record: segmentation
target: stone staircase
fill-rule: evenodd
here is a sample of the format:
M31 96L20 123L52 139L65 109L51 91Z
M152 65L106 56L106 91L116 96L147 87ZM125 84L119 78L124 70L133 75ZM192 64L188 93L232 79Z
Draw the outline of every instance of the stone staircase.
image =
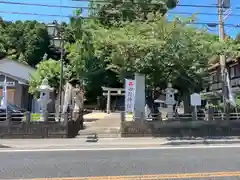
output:
M120 117L120 113L112 113L114 114L110 114L102 119L97 120L93 122L87 123L84 125L86 126L84 130L80 130L78 138L79 137L84 137L86 138L93 135L94 133L97 137L101 138L102 137L107 138L120 137L120 124L121 120Z

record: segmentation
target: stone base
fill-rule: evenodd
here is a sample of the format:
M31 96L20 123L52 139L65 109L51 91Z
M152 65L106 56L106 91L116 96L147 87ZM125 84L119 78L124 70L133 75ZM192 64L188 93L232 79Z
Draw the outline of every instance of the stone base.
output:
M146 122L140 123L135 121L129 122L122 122L121 127L121 136L124 137L195 137L218 136L240 136L240 120L236 120L232 121L213 121L209 122L205 121L198 121L182 122L178 121L164 122L156 122L158 121Z
M9 125L0 124L0 138L47 138L63 138L67 137L68 130L67 125L61 124L63 123L49 122L33 122L29 123L23 122L19 122L17 123L15 122Z

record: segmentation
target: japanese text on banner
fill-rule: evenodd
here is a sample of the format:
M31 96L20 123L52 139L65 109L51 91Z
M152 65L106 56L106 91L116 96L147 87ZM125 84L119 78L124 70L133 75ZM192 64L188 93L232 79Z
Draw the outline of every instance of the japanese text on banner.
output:
M135 80L125 79L125 112L129 113L133 113L134 109L135 95Z

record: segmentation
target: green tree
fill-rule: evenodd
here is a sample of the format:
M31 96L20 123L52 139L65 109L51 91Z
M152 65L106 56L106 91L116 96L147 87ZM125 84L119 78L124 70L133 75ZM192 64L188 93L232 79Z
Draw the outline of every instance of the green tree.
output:
M152 13L164 15L168 10L176 7L178 1L176 0L147 0L149 1L141 0L132 1L134 0L127 1L123 0L105 0L105 2L100 2L97 0L92 0L90 3L90 8L93 10L90 10L90 15L95 16L96 16L103 25L109 26L113 25L113 23L124 21L132 21L137 19L140 20L146 20L149 13Z
M53 87L55 92L58 93L59 89L60 77L60 62L52 59L48 59L50 60L46 60L42 61L36 66L37 70L34 74L31 75L31 79L29 83L30 86L29 91L31 93L35 95L39 95L38 94L37 88L41 85L43 79L46 78L48 79L48 82L51 87ZM68 68L66 67L64 67L64 82L67 78L68 80Z
M126 77L127 74L132 74L135 72L144 73L147 77L147 81L152 88L159 86L163 88L167 85L167 81L171 81L182 93L185 92L200 90L203 76L208 63L208 59L214 55L224 52L229 52L233 49L226 46L225 43L220 43L215 36L188 26L187 25L191 20L181 21L177 19L172 22L168 22L164 17L158 18L151 16L148 21L142 22L136 21L125 24L123 27L112 27L107 29L100 26L98 30L94 30L95 33L94 38L96 55L101 59L104 59L107 64L109 69L119 74L120 77Z
M26 21L6 22L2 20L0 24L0 35L1 33L0 41L3 45L4 52L6 52L6 56L7 56L12 59L27 63L33 67L40 62L43 56L47 51L48 53L49 39L48 34L45 25L40 23L36 21Z
M74 37L74 43L69 42L66 47L68 53L67 57L69 65L71 68L71 72L70 79L76 79L79 84L81 84L84 82L85 89L87 100L91 102L94 102L98 96L102 95L101 86L111 86L116 87L120 86L117 78L115 73L110 70L107 70L107 65L105 61L97 56L96 55L94 37L93 38L94 33L93 30L97 30L99 28L99 24L96 20L92 19L83 19L80 15L82 11L76 11L75 16L70 19L69 29L72 33L72 37Z

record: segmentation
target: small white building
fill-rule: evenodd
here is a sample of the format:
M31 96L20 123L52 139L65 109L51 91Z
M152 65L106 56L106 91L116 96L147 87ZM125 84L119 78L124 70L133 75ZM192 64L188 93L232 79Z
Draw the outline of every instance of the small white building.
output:
M2 89L5 78L6 76L8 85L7 88L7 99L8 103L14 104L19 106L24 109L31 110L32 104L32 97L33 96L28 93L28 83L30 79L32 73L33 73L37 70L27 65L14 60L9 59L7 58L2 58L4 59L0 59L0 97L2 97Z

